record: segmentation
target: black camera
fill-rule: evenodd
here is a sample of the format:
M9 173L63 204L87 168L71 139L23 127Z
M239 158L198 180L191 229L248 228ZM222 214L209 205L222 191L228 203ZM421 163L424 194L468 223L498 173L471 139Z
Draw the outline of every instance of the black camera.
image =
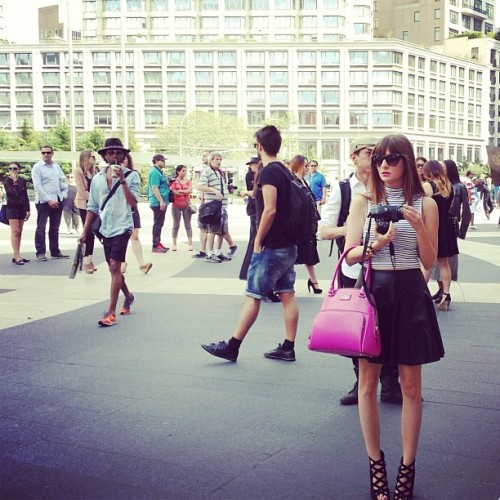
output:
M386 234L389 228L390 222L396 222L400 220L404 219L403 210L403 206L395 206L379 204L371 208L369 216L375 219L377 231L381 234Z

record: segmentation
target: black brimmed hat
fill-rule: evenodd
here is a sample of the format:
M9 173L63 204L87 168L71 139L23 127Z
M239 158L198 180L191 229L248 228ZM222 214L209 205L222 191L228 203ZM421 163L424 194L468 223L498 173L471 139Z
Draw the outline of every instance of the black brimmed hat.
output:
M130 150L124 147L120 139L118 138L108 138L105 142L104 146L102 149L98 150L98 154L102 155L106 154L107 151L112 149L114 150L118 149L121 150L125 153L129 153L131 151Z

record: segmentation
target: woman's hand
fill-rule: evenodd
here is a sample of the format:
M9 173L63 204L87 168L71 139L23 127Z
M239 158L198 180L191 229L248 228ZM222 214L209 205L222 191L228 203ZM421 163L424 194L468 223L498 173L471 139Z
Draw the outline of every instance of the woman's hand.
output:
M372 245L373 250L379 251L391 242L392 242L396 235L397 230L392 221L389 223L389 227L386 233L384 234L379 233L375 227L375 239Z
M418 232L424 228L424 222L418 211L413 207L405 204L403 207L403 214L405 218L414 229Z

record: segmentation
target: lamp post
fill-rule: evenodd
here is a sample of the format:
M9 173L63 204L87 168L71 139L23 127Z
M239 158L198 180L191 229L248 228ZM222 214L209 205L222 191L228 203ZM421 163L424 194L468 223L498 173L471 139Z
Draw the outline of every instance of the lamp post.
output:
M182 129L183 125L185 120L189 114L189 112L186 112L183 116L180 123L179 130L179 154L182 158L183 153L182 140L183 142Z
M68 47L69 71L68 75L69 81L69 100L70 122L70 150L72 153L76 151L76 130L75 117L74 94L73 65L73 47L72 30L69 0L66 1L67 16L67 33Z
M126 40L126 29L125 22L126 4L125 0L121 0L120 5L120 19L121 31L120 35L121 43L121 54L122 64L121 68L122 86L122 104L123 136L124 144L128 147L128 119L127 96L127 84L126 77L127 79L126 64L126 48L125 44Z

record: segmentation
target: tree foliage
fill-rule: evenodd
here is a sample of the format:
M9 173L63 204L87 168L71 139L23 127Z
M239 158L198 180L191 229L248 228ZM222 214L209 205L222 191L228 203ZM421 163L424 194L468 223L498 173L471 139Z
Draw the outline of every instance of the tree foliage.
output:
M103 147L105 138L104 133L102 129L95 129L91 131L84 133L78 137L76 147L78 151L88 150L95 151Z
M249 132L244 126L242 121L235 117L220 115L196 110L186 115L172 118L167 126L158 129L152 144L153 149L166 154L186 156L199 156L205 150L215 150L223 152L225 158L246 158L248 154L247 150L252 141L253 132Z

